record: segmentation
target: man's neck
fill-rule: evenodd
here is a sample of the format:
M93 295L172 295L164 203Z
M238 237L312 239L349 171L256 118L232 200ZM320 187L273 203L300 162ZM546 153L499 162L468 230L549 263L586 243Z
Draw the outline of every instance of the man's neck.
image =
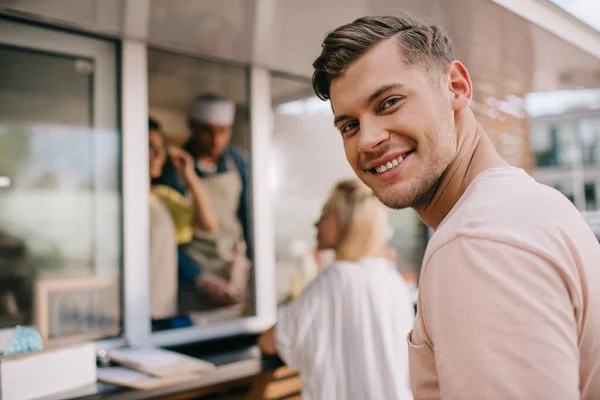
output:
M491 168L509 166L497 152L487 135L470 110L463 110L457 121L456 127L457 135L457 153L446 171L432 200L426 207L416 210L423 222L435 230L456 204L474 179L481 173Z
M203 174L207 174L211 175L217 172L218 168L218 164L215 162L213 158L209 157L198 157L196 160L196 168Z
M217 161L214 157L206 155L201 155L197 157L197 161L202 162L203 164L215 166L218 164L218 159Z

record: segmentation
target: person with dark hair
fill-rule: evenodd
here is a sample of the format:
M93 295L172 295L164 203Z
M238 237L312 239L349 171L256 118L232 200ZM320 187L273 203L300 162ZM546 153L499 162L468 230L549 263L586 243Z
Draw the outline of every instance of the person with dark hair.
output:
M407 15L365 17L335 29L324 37L321 53L314 62L313 87L319 98L330 100L336 126L341 135L348 163L384 204L396 209L412 207L424 222L435 231L428 245L421 271L417 315L412 332L408 336L411 384L415 399L600 399L600 246L578 210L558 191L540 184L522 170L511 166L500 156L472 111L473 85L467 68L453 57L451 41L443 30Z
M248 196L249 194L247 168L246 163L242 156L230 146L233 124L235 116L235 103L231 100L210 94L203 94L194 99L188 111L188 120L191 136L184 146L184 150L191 156L185 160L189 172L194 171L216 215L217 230L193 229L192 239L181 247L182 251L198 265L196 269L188 268L181 270L179 305L181 312L201 311L226 305L247 304L249 290L249 273L251 253L249 242ZM210 290L217 288L224 293L224 298L217 299L213 296L207 296L204 290L196 290L200 287ZM178 188L172 173L161 178L170 182L171 187Z
M157 132L162 133L161 127L159 123L154 119L151 117L149 117L149 132Z
M193 239L195 230L201 230L205 232L215 232L219 229L217 216L210 200L203 185L195 172L192 157L182 149L172 146L167 149L165 136L160 126L156 120L149 118L150 172L152 188L151 197L151 204L155 204L151 210L158 210L163 207L169 211L174 238L170 241L164 238L168 231L166 223L161 224L162 228L152 227L152 231L157 232L156 237L162 237L153 248L153 257L167 257L170 251L161 251L155 250L172 244L176 252L176 274L179 290L187 285L190 279L194 279L192 287L217 304L228 304L232 302L233 294L227 283L208 274L203 274L201 266L183 250ZM161 291L161 279L156 279L157 291ZM176 301L178 296L173 297Z
M235 215L237 222L228 223L227 225L240 225L242 235L248 258L252 258L252 250L250 232L248 208L249 197L248 169L246 161L242 155L230 145L232 134L232 128L235 117L236 106L233 101L214 94L205 94L195 97L188 111L188 124L192 135L183 148L192 155L196 163L196 173L203 179L224 181L228 189L228 197L236 201ZM232 190L238 186L238 178L241 185L240 190ZM237 235L237 227L232 234ZM226 219L230 219L228 215Z
M168 208L155 189L161 186L153 182L162 174L164 166L169 160L164 145L164 140L158 123L154 119L149 119L149 168L151 183L151 189L149 199L150 213L150 312L152 320L158 320L172 318L177 315L177 287L178 265L176 232L172 217Z
M229 304L246 304L248 300L250 258L248 208L248 182L246 162L240 154L230 146L236 105L233 101L211 94L197 96L192 102L188 111L188 120L191 136L184 148L192 157L196 173L205 188L208 196L215 209L219 226L218 231L213 233L195 229L193 240L185 247L185 252L201 266L203 275L226 287L230 300ZM180 306L183 311L211 309L222 304L216 304L188 285L187 290L185 286L180 293Z

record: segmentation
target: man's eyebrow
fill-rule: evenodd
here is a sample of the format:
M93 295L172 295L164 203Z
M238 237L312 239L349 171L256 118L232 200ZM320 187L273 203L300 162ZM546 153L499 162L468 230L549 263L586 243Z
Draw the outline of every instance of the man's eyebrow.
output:
M379 87L370 95L366 101L366 105L368 106L380 96L389 90L402 88L405 85L398 83L392 83L388 84L384 84ZM337 126L338 123L352 118L349 115L344 114L334 117L334 126Z
M398 89L403 87L405 85L398 83L393 83L389 84L385 84L376 89L368 98L366 102L367 107L368 106L375 100L384 93L392 89Z
M351 119L351 117L347 115L339 115L341 116L336 116L334 119L334 126L337 126L338 123L345 120L350 119Z

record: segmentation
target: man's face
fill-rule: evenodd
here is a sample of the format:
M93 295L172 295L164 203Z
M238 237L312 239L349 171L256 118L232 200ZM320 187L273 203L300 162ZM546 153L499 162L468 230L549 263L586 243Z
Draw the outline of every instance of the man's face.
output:
M359 178L370 187L384 204L392 208L422 208L428 204L437 185L456 153L457 145L450 91L442 86L438 78L432 79L420 65L408 65L403 61L396 39L390 39L379 44L356 61L341 75L333 80L330 89L330 95L335 117L335 123L342 136L347 159Z
M189 122L193 137L196 138L197 151L199 156L205 156L216 160L221 156L226 148L230 143L232 132L230 125L221 125L202 123L191 119Z

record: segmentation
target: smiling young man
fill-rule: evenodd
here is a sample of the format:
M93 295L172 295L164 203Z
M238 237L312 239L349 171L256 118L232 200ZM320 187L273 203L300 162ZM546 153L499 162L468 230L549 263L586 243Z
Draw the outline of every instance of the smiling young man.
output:
M562 194L538 183L521 170L510 166L499 156L471 109L473 86L465 65L453 59L450 40L440 28L427 25L409 16L363 17L328 34L322 45L322 53L314 63L313 87L320 98L331 100L336 126L341 133L348 161L359 178L371 187L381 201L391 208L413 207L424 222L435 230L422 264L417 319L408 340L412 388L415 399L600 399L600 246L578 211Z

